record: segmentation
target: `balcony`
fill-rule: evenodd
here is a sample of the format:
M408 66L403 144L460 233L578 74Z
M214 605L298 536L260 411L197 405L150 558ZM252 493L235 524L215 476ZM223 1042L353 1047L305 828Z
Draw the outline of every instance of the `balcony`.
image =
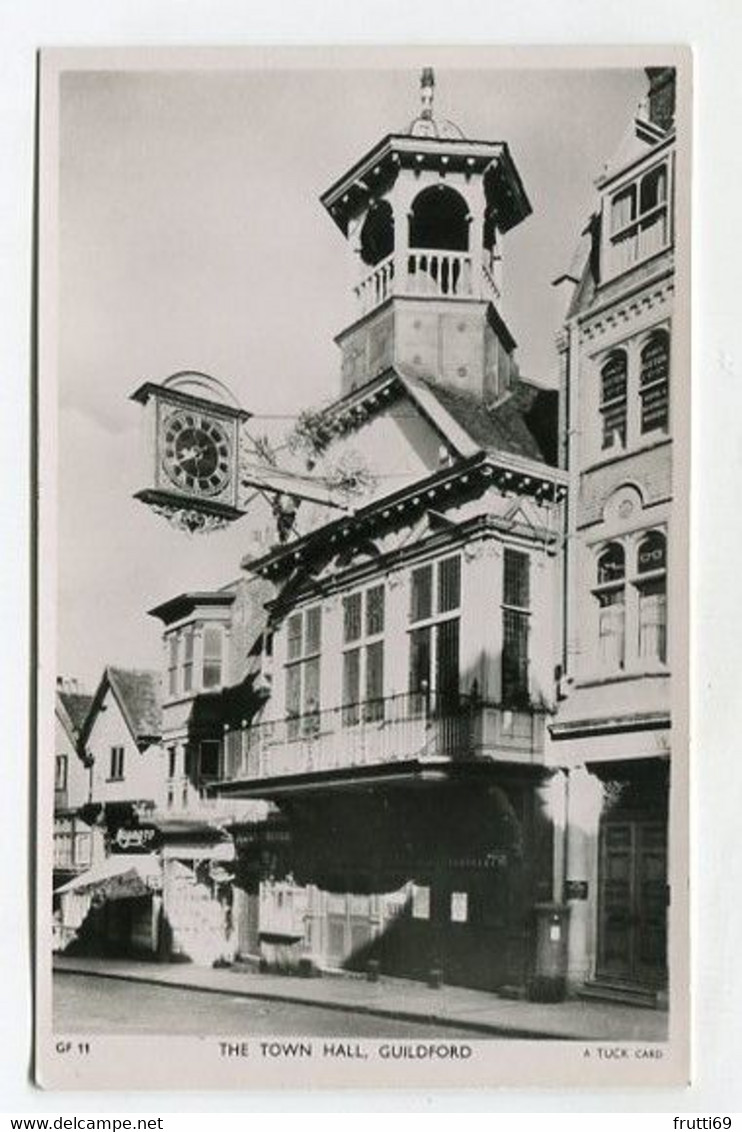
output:
M525 764L542 763L545 711L534 707L512 710L466 697L408 694L261 723L232 733L228 747L226 779L232 782L257 782L296 776L414 762L440 764L498 761Z
M497 280L499 260L488 252L482 254L481 262L477 265L477 257L469 253L430 249L419 250L411 249L402 258L404 271L400 274L398 261L393 253L374 266L355 288L361 315L367 314L393 295L433 298L460 299L485 299L495 302L501 297Z

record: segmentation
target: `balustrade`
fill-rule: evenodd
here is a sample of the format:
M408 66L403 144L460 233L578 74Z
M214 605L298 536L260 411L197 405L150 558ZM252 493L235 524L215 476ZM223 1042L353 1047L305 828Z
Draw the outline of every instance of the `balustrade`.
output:
M395 258L391 255L373 267L354 289L362 315L368 313L395 294L408 296L461 299L482 298L499 299L500 293L493 260L489 253L484 252L479 265L471 254L430 249L420 250L410 249L404 257L404 273L395 277Z
M235 780L260 779L424 759L463 760L487 756L496 749L513 754L523 762L541 759L543 747L543 713L534 709L509 711L465 697L407 694L257 724L234 734L229 776Z

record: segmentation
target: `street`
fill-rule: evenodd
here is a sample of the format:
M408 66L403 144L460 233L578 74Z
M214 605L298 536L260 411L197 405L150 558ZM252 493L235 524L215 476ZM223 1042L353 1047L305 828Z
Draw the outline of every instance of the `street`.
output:
M244 1035L248 1036L285 1035L431 1038L438 1037L472 1039L468 1030L393 1020L349 1011L191 990L114 979L57 972L54 976L54 1032L60 1034L79 1033L92 1034L151 1034Z

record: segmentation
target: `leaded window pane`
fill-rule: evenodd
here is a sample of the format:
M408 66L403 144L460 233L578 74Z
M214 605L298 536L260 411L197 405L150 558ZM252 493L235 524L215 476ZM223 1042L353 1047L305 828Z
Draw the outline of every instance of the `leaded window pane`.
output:
M360 638L362 630L362 594L358 592L345 597L343 601L344 639L345 643L355 642Z
M503 602L507 605L527 609L530 605L530 559L527 553L505 547L504 559Z
M445 559L438 564L438 612L442 613L457 609L460 605L461 585L461 565L459 555Z
M369 588L366 595L366 636L372 636L384 632L385 610L385 593L383 584Z
M432 615L433 573L431 564L412 570L411 583L411 603L410 620L414 622L426 619Z

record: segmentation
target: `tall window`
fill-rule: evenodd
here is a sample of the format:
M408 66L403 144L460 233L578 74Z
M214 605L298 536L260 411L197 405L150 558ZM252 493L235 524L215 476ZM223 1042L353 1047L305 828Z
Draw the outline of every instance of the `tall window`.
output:
M640 366L641 426L642 433L658 430L666 431L668 426L669 406L669 334L663 330L655 331L641 351Z
M385 593L383 583L366 590L349 595L343 599L343 723L348 726L358 723L362 715L368 721L384 719L384 661Z
M668 216L668 174L667 165L663 163L648 171L640 179L621 189L612 197L610 207L610 232L611 268L613 273L619 273L662 250L667 244L669 235Z
M597 584L594 591L598 605L598 647L600 666L608 672L623 669L625 662L625 556L623 547L617 543L610 543L599 555L597 569Z
M460 682L459 671L459 627L461 596L461 557L457 555L414 569L411 574L410 635L410 658L409 685L417 711L426 704L434 709L451 710L458 706Z
M603 422L602 437L602 448L625 447L627 431L627 354L622 350L615 350L608 356L600 371L601 412Z
M55 790L59 791L63 791L67 789L68 766L68 760L65 754L56 755L55 770Z
M636 583L639 601L638 618L638 652L641 659L666 663L667 655L667 612L666 539L662 533L653 530L639 544L637 555L637 570Z
M524 706L529 702L529 641L530 619L530 559L528 554L511 548L504 548L503 598L502 701L505 706L513 707Z
M122 780L124 776L124 746L112 746L110 753L109 779L114 780Z
M178 667L179 645L179 638L177 633L171 633L168 639L168 687L170 696L177 696L178 688Z
M222 682L222 661L223 631L221 626L206 626L203 633L203 687L206 689L220 686Z
M171 779L175 778L177 767L177 749L174 745L168 748L168 778Z
M319 728L320 691L321 617L321 606L315 606L293 614L288 618L287 631L287 654L285 691L289 738L296 738L300 733L309 734L316 732Z
M194 628L190 626L183 631L183 691L192 691L193 685L194 640L195 639Z
M212 781L220 778L221 758L221 743L217 740L201 740L199 750L199 781Z

